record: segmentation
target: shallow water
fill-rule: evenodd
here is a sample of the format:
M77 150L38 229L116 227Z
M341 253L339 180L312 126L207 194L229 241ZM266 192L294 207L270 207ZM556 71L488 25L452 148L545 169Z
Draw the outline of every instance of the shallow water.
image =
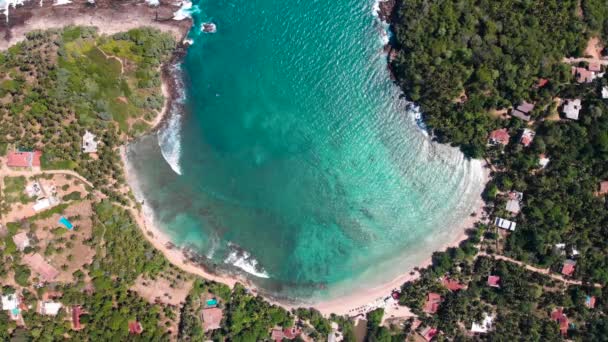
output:
M194 42L181 66L185 89L185 113L176 113L158 136L148 136L129 146L128 158L139 180L138 191L160 225L178 245L192 246L222 270L244 273L266 292L292 299L304 300L332 296L373 284L378 284L408 270L431 255L432 251L460 234L459 225L473 210L483 186L482 165L477 161L468 162L458 150L431 143L416 125L396 87L390 82L382 47L383 27L373 13L373 2L354 0L314 1L277 1L205 0L192 6L201 12L195 15ZM200 33L200 21L214 21L218 31L214 34Z

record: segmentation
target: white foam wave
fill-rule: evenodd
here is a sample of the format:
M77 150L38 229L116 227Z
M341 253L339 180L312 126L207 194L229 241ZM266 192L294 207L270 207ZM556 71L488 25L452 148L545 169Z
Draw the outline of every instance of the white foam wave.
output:
M160 5L160 1L158 0L145 0L146 3L150 6L154 7L158 7Z
M73 2L70 0L55 0L53 5L55 6L59 6L69 4Z
M426 136L428 136L428 129L425 122L424 121L422 113L419 106L416 105L412 103L409 103L407 107L407 112L409 113L416 124L419 130Z
M182 171L180 162L181 154L181 115L180 110L182 105L186 99L186 95L185 90L180 73L181 71L179 64L172 65L171 73L172 77L175 81L176 90L179 92L179 97L174 100L168 113L169 117L165 127L157 132L158 142L162 156L176 174L182 175Z
M192 14L191 9L192 11L192 2L187 0L183 0L180 9L175 12L174 13L173 20L183 20L187 18L191 18Z
M269 274L261 267L256 259L252 257L250 253L242 250L236 250L232 251L224 261L226 264L230 264L241 269L246 272L257 277L262 278L270 278Z
M179 175L182 175L180 160L181 152L181 140L180 127L181 121L180 116L173 113L167 123L167 126L158 132L158 141L162 156L174 172Z
M372 12L375 17L379 17L380 9L380 0L375 0L372 8Z
M9 21L9 11L10 7L16 8L18 6L22 6L25 2L25 0L0 0L0 13L6 14L5 15L7 24Z

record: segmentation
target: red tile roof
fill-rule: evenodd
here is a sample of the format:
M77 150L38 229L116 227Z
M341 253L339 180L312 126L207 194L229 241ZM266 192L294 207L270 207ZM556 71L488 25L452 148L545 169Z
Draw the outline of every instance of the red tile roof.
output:
M538 81L536 86L539 88L541 88L545 86L549 83L549 80L544 78L540 78Z
M608 181L602 181L601 183L600 181L600 186L599 195L603 195L608 194Z
M22 257L22 261L30 267L34 272L38 273L43 281L50 282L54 280L60 273L54 267L44 260L44 258L38 253L33 254L27 254Z
M214 330L219 329L223 314L221 309L216 307L207 308L203 309L202 313L205 330L206 331Z
M285 339L291 340L297 337L301 332L301 330L295 327L290 327L292 328L287 328L283 329L283 334Z
M140 334L143 332L143 328L139 322L137 321L129 321L128 324L129 329L129 333L134 334Z
M466 288L466 286L462 284L455 280L445 277L442 282L443 286L445 287L449 290L455 292Z
M597 299L593 296L587 296L585 302L585 306L590 309L591 309L595 308L596 300Z
M35 151L33 152L9 152L7 156L7 166L12 167L40 167L40 159L43 153L39 151Z
M554 310L551 314L551 319L557 321L559 325L560 332L563 336L567 336L567 335L569 324L568 318L566 316L563 312L563 308L559 307Z
M72 309L72 327L74 330L78 330L82 328L81 324L80 323L80 316L82 313L81 307L79 306L74 306Z
M563 265L561 272L563 275L568 276L572 276L575 270L576 262L573 260L566 260Z
M507 128L502 128L504 129L499 129L491 132L489 139L494 142L499 143L503 145L507 145L509 142L509 134Z
M601 64L596 62L590 62L588 66L588 70L591 71L596 72L600 72L601 70Z
M489 275L487 280L487 284L492 287L500 287L500 284L501 278L498 276Z
M594 73L584 68L576 67L572 67L572 74L576 77L576 81L579 83L589 83L593 81L594 77Z
M436 293L430 293L427 295L427 299L424 305L423 311L429 313L429 314L433 314L437 312L441 303L443 299L442 299L441 295L440 295Z
M282 341L284 337L283 331L280 329L273 329L271 333L271 339L278 342Z
M421 333L422 337L427 341L431 341L438 333L438 330L435 328L426 327Z

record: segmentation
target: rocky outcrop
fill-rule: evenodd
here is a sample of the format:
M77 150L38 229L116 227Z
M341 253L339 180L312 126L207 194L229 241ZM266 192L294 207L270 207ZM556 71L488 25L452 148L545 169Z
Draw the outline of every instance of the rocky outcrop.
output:
M188 18L181 20L173 20L174 14L180 8L180 4L164 0L160 0L157 6L153 6L142 0L98 0L91 2L84 0L75 0L69 4L59 5L54 5L54 1L45 0L41 1L30 1L6 11L0 15L0 49L3 50L24 39L26 34L31 31L58 28L70 25L97 26L101 34L112 34L143 26L155 27L163 31L170 32L179 42L185 37L193 22Z

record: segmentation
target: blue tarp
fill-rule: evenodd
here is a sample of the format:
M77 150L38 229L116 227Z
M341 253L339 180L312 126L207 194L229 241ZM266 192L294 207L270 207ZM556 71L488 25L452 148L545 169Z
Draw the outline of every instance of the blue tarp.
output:
M59 223L64 225L68 230L72 230L73 228L73 226L70 221L66 218L62 216L59 221Z

